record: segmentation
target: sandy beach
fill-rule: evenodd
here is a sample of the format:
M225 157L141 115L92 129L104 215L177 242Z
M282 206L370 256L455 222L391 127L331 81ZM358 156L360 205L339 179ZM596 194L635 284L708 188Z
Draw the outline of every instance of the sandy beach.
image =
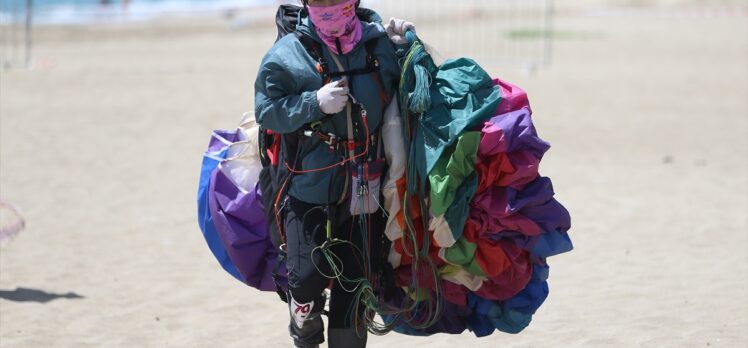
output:
M552 177L557 198L571 211L574 251L550 259L550 296L527 329L518 335L498 333L478 340L472 333L415 338L393 333L381 337L369 336L369 347L746 347L748 343L748 62L748 5L743 1L679 2L607 1L608 6L586 8L581 0L558 5L550 64L536 70L506 62L503 52L481 42L480 35L457 41L461 31L492 30L506 40L506 28L497 29L491 15L475 16L457 4L437 14L412 10L427 7L429 0L408 1L413 8L398 8L395 1L381 0L375 6L386 17L414 18L420 36L447 56L458 55L468 45L486 71L525 88L529 93L539 134L553 145L541 164L541 175ZM36 28L32 69L0 69L0 198L20 208L27 228L0 249L0 347L289 347L286 309L275 293L263 293L239 283L222 270L209 251L197 225L195 198L201 159L212 130L235 128L243 112L253 108L253 83L260 59L276 38L272 8L254 9L245 22L220 17L166 19L148 23Z

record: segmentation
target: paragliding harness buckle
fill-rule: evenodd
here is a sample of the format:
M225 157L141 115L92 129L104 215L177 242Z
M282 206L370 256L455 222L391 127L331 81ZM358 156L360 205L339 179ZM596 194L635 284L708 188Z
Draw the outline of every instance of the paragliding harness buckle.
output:
M330 244L333 240L332 236L333 234L332 227L333 229L333 223L332 223L334 208L332 205L328 204L324 209L326 217L326 223L325 227L326 237L325 241L321 247L323 249L328 248Z
M337 148L340 138L336 135L332 133L324 133L320 130L321 122L320 121L309 124L309 128L303 131L303 135L307 137L316 137L329 146L331 150Z
M328 146L331 151L336 151L341 154L354 151L358 147L363 147L367 144L363 141L348 139L330 132L326 133L321 130L321 121L310 123L301 133L304 137L317 138ZM369 148L374 149L379 145L380 137L379 132L375 132L370 135L368 140L369 144ZM354 99L354 104L361 109L360 113L363 121L367 116L367 110Z

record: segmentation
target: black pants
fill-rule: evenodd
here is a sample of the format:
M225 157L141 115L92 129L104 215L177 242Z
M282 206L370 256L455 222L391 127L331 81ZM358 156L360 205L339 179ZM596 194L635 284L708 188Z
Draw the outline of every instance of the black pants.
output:
M312 252L315 247L322 245L327 239L326 225L329 213L332 219L332 237L352 242L358 249L349 244L338 244L330 249L342 266L342 273L345 278L352 280L369 277L366 271L375 272L381 260L381 243L385 221L381 210L376 213L364 216L351 216L347 204L332 207L309 204L289 196L289 207L286 217L285 226L288 257L287 262L289 282L289 289L293 298L300 303L316 302L313 312L321 312L323 308L318 306L320 295L332 281L323 275L330 275L334 272L320 250ZM356 328L352 327L353 317L353 306L362 306L354 301L355 292L346 291L356 289L357 283L333 279L329 310L329 347L340 346L353 347L366 345L365 330L359 326L359 342L349 342L356 339L355 334ZM323 326L311 333L307 332L297 340L297 346L320 344ZM370 252L370 265L366 265L361 251ZM365 222L366 228L361 227L362 218ZM348 338L333 337L340 334ZM357 318L360 324L362 318Z

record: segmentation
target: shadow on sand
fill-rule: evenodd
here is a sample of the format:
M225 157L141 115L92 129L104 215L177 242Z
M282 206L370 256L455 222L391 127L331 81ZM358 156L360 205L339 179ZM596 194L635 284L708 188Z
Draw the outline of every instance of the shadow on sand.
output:
M0 290L0 298L12 301L21 302L34 302L45 303L59 298L78 299L85 298L73 292L69 292L65 294L60 294L50 293L40 290L19 287L14 290Z

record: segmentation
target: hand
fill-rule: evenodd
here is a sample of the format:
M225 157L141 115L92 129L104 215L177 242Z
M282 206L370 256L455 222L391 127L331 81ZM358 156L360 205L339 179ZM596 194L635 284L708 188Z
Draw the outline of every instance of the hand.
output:
M400 45L409 43L405 37L405 33L409 30L412 30L415 34L416 29L413 23L400 19L390 18L389 22L385 28L387 34L391 41L395 44Z
M331 82L325 85L319 90L317 92L317 97L320 109L326 114L336 114L342 111L345 107L348 101L349 88L345 84L345 80Z

